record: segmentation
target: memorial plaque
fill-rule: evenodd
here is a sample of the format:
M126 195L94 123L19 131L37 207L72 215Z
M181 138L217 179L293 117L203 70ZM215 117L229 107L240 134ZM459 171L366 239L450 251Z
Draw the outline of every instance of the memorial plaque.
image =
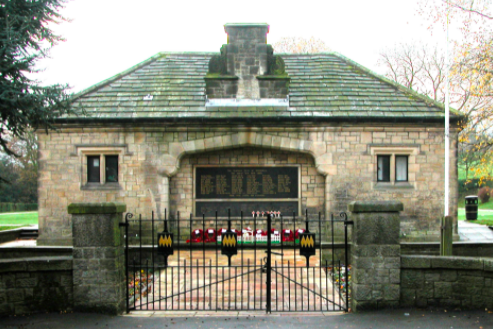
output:
M284 167L197 167L195 179L195 195L196 199L291 199L299 197L299 168L286 166Z
M217 210L219 217L226 217L228 214L228 209L231 209L231 216L235 217L239 217L242 210L244 218L252 217L252 211L276 211L280 211L283 216L292 216L294 211L295 216L298 216L298 208L299 204L298 201L231 201L212 201L208 202L202 201L196 201L195 216L200 218L204 213L206 217L214 217Z

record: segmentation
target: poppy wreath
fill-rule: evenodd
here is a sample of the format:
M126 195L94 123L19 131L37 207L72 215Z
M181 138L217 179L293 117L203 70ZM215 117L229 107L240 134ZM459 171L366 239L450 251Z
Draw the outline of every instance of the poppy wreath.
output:
M231 231L235 233L236 233L237 237L241 237L242 235L241 231L238 230L234 228L232 228Z
M223 233L227 232L227 229L225 228L221 228L216 232L216 236L218 237L222 236Z
M206 243L211 242L216 242L216 233L215 229L211 228L209 228L205 231L204 236L204 240Z
M279 231L277 229L273 228L271 230L271 235L278 236L280 235Z
M204 237L204 235L203 230L199 229L196 229L192 231L191 236L191 240L187 240L187 243L191 242L194 243L202 242Z
M292 230L288 229L284 229L282 232L282 241L285 242L290 242L294 241L294 234Z
M267 232L261 229L257 229L255 232L255 235L267 236Z
M242 235L248 234L246 235L251 236L253 235L253 230L249 228L244 229L242 231Z
M305 229L303 229L299 228L298 230L297 228L295 235L295 239L299 239L299 234L304 233L305 231Z

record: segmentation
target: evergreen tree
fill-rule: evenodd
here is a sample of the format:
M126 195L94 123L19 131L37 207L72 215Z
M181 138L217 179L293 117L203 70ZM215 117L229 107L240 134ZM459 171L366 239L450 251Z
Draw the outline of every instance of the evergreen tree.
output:
M8 147L8 141L13 137L22 138L29 129L53 129L53 122L56 117L71 112L69 105L69 96L66 91L67 86L57 85L44 86L32 77L36 72L35 65L38 60L46 57L49 49L63 39L50 29L50 24L59 23L65 20L58 12L67 0L0 0L0 151L10 155L18 155Z

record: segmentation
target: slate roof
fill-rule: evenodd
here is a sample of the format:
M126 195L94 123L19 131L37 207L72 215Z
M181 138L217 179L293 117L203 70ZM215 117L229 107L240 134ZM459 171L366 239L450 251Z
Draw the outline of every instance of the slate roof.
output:
M443 121L444 115L443 105L378 75L337 53L305 54L281 54L286 64L286 70L291 78L288 107L205 107L206 99L204 77L207 73L209 59L214 53L160 53L126 71L76 94L73 99L73 103L76 107L82 105L87 113L86 117L65 117L63 121L74 119L78 121L176 121L185 120L249 121L255 120L298 121L347 121L351 120L378 121ZM451 119L456 120L460 118L459 112L451 109ZM152 95L152 100L144 100L145 95Z

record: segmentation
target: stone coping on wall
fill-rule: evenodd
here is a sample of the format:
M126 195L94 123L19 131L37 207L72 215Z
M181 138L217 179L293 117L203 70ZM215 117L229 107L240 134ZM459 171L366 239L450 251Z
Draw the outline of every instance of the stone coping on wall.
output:
M22 230L22 228L15 228L15 229L0 231L0 243L3 243L16 240L19 237Z
M121 213L126 212L126 204L118 202L104 202L100 203L71 203L68 207L68 214L106 214Z
M73 260L72 256L52 256L50 257L43 257L21 258L0 259L0 273L17 272L23 272L52 271L68 270L71 271L73 266Z
M31 258L46 257L50 257L71 256L73 251L73 246L40 246L18 247L4 247L0 246L0 259L16 259L14 258L22 259Z
M401 268L406 269L444 269L467 270L481 270L489 272L493 272L493 257L486 258L480 257L447 256L438 256L416 255L408 255L406 256L401 256Z
M398 212L403 211L403 203L399 201L368 201L353 201L348 204L348 210L354 213L377 212Z

